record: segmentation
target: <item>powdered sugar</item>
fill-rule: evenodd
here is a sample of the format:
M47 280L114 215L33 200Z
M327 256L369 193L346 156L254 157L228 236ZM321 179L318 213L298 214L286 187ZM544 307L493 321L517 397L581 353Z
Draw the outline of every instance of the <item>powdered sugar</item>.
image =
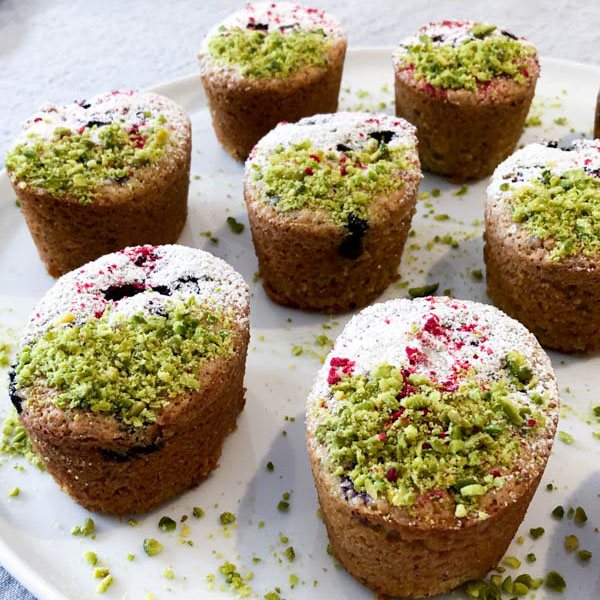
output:
M321 114L304 118L295 123L280 123L257 143L247 160L247 164L254 163L262 166L267 164L269 155L277 147L298 144L309 138L315 148L325 151L340 151L339 146L344 146L355 151L362 151L369 140L377 133L385 133L389 135L389 141L385 141L390 148L406 146L407 159L412 163L417 164L416 139L416 127L401 118L381 113L353 112L343 111L333 114Z
M220 306L227 310L232 310L236 318L245 321L248 304L248 288L242 277L229 264L205 251L177 245L131 247L102 257L62 276L38 304L24 334L22 345L30 344L51 326L64 319L65 315L72 314L76 325L101 316L109 305L111 318L138 314L164 314L169 303L195 297L199 304L208 301L214 306Z
M487 191L488 197L492 200L506 200L510 198L516 188L533 180L543 180L543 172L548 170L553 174L559 176L567 171L575 169L582 169L589 175L600 176L600 140L590 140L583 139L575 141L568 149L562 149L551 143L550 145L537 143L530 144L513 154L496 168ZM503 190L501 186L507 183L507 189Z
M298 29L309 31L322 30L326 36L334 38L344 38L345 34L341 23L334 17L321 10L306 7L284 2L279 3L265 2L260 2L255 4L247 3L245 7L237 11L215 25L204 38L202 46L202 52L207 53L210 39L224 31L238 28L244 30L260 30L266 33L276 30L284 34L288 31Z
M352 361L353 373L367 374L375 367L383 363L407 368L412 372L425 375L451 391L461 371L472 370L478 380L484 383L497 380L504 366L507 353L516 350L525 356L539 382L525 393L517 395L521 405L529 405L532 393L557 395L557 388L550 361L533 335L523 326L494 307L463 300L432 297L414 300L398 299L368 307L352 319L339 337L318 375L309 399L309 404L329 395L328 379L340 358Z
M434 46L438 47L444 45L451 46L455 48L468 40L478 40L470 31L477 22L468 21L444 20L440 22L432 22L420 28L415 34L408 37L403 40L395 51L393 57L395 66L397 66L398 59L405 55L411 47L421 43L420 37L425 36L431 39ZM519 38L507 30L498 27L486 35L486 38L491 37L508 37L518 41L525 45L533 46L523 38Z
M46 104L23 124L24 131L15 142L14 147L18 144L26 144L33 139L50 139L58 127L69 129L74 133L80 133L86 128L90 128L90 138L97 143L102 126L118 121L128 132L134 127L143 132L145 128L154 126L156 119L162 115L166 120L164 127L170 130L178 142L186 138L189 119L182 107L166 97L154 93L135 91L116 91L92 97L89 101L74 102L68 105L60 105ZM96 129L91 128L95 123Z

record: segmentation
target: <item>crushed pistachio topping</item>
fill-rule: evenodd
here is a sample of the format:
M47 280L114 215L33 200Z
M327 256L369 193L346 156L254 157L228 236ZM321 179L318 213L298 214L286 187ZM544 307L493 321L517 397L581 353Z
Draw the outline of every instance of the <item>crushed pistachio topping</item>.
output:
M520 441L535 433L545 423L542 414L518 403L519 390L524 389L523 383L514 377L507 366L497 381L480 383L474 374L467 371L453 392L421 375L381 363L367 375L348 373L330 380L330 398L324 398L317 409L321 422L316 431L316 439L326 445L334 473L342 479L342 488L347 496L365 493L373 499L384 497L394 506L411 506L421 496L434 499L449 495L456 501L456 517L465 517L481 496L504 485L503 474L511 468L522 449Z
M591 255L600 252L600 178L588 174L582 169L572 169L559 176L546 169L536 178L516 189L515 193L508 199L513 220L521 224L530 235L541 240L552 240L553 244L548 254L549 260L557 261L565 257L577 254Z
M81 127L77 132L64 127L56 127L52 136L47 139L35 133L30 133L26 142L17 144L6 156L5 163L11 178L23 189L42 189L53 196L72 195L83 204L92 203L100 185L109 183L120 182L130 177L135 169L155 163L164 153L170 137L170 131L164 126L166 119L160 116L144 127L136 125L126 128L119 122Z
M292 29L283 33L275 29L268 32L237 28L228 29L224 28L211 38L208 44L208 52L214 60L228 67L237 67L243 76L253 80L265 78L285 78L297 71L302 67L326 67L329 40L324 30L320 28L314 31Z
M150 557L160 554L163 550L162 544L153 538L145 538L143 541L143 549L146 554Z
M279 213L304 209L325 211L339 226L352 226L354 221L367 220L369 204L373 196L403 188L402 173L414 168L406 159L407 149L404 145L392 146L385 143L384 138L370 137L360 152L349 149L324 151L314 147L309 139L286 147L279 145L269 155L267 164L263 168L253 162L254 180L264 183L263 194L264 200L272 205Z
M129 317L118 315L114 319L109 308L98 318L93 318L81 325L66 323L48 329L45 334L21 350L16 370L17 389L29 388L28 402L51 402L63 409L81 409L103 414L110 414L128 425L139 426L156 420L158 411L168 404L170 399L187 390L197 390L200 384L197 378L198 369L206 359L230 354L232 350L232 336L228 320L221 309L211 310L197 304L192 296L187 300L166 304L167 315L143 315L139 313ZM36 394L37 388L29 387L41 383L57 391L50 396Z
M86 517L81 525L74 526L71 530L71 534L75 536L80 536L87 537L91 535L94 536L95 532L95 524L92 518Z
M238 598L242 598L250 596L252 592L251 587L243 580L245 579L237 570L237 566L227 561L223 565L219 566L218 571L225 577L225 581L229 586L229 591L234 592ZM251 580L251 577L247 578Z
M43 471L45 468L41 460L32 448L30 439L24 427L20 424L16 410L13 408L9 413L4 422L2 428L2 436L0 440L0 452L12 456L22 456L29 462Z
M496 31L496 26L478 23L466 32L463 40L455 45L436 41L437 36L419 35L418 43L407 46L404 53L398 54L398 65L401 70L414 69L416 81L422 80L434 87L445 89L460 89L475 90L478 84L488 82L495 78L503 76L509 77L518 83L524 83L527 76L526 60L536 56L535 48L529 44L525 44L506 35L489 35Z
M175 521L171 518L167 516L162 516L159 521L158 526L162 531L171 531L175 530L177 525Z

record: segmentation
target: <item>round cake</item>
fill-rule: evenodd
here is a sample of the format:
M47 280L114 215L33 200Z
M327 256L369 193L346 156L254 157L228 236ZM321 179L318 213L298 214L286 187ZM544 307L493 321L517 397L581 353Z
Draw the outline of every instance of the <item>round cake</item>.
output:
M485 212L485 256L488 293L497 306L524 324L546 346L568 352L594 351L600 348L600 140L580 140L563 150L553 142L547 144L531 144L518 151L497 168L488 188Z
M236 159L245 159L257 141L281 121L294 122L305 116L336 111L346 46L345 32L338 20L323 11L287 3L261 2L247 5L213 27L204 40L199 59L203 86L208 99L213 124L217 137L227 152Z
M499 562L523 518L545 468L557 426L559 402L557 383L549 359L533 336L522 325L490 306L445 297L412 300L399 299L371 306L354 317L344 329L318 375L306 404L307 445L319 500L334 555L355 578L381 595L417 598L444 593L466 581L483 576Z
M421 162L424 169L447 176L459 181L469 178L479 178L489 175L499 163L512 153L520 137L534 93L539 70L536 48L529 42L493 25L468 21L444 21L423 26L415 35L404 40L394 53L396 114L417 126Z
M397 276L397 270L415 209L418 188L421 178L414 127L405 121L389 115L354 112L341 112L331 115L318 115L300 120L297 124L281 123L259 142L246 162L244 192L254 244L266 292L275 301L285 305L330 313L346 311L366 305L380 294Z
M236 418L244 406L243 378L249 333L247 285L230 265L206 252L180 245L131 247L103 257L61 277L39 303L23 335L11 380L10 395L33 447L60 487L86 509L120 515L147 511L196 484L216 468L225 436L235 428Z
M132 91L110 93L65 106L47 105L24 123L24 130L5 158L7 170L33 239L50 275L56 277L104 254L137 244L164 244L176 241L186 221L191 145L191 130L188 116L180 106L167 98L153 93Z

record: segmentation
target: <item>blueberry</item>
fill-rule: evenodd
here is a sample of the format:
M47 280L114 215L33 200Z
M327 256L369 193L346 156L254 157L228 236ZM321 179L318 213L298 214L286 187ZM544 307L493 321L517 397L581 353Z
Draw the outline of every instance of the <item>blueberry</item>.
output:
M395 132L387 130L382 131L378 131L370 133L369 137L376 139L380 143L390 144L389 143L395 135Z
M19 415L22 411L22 399L19 395L16 388L16 373L15 366L13 366L9 374L9 396L12 403L16 410Z
M127 297L131 297L144 292L145 288L143 284L135 282L133 283L126 283L119 285L114 285L102 291L103 294L106 300L115 302Z
M362 253L362 239L367 232L369 227L368 222L352 213L348 217L348 223L346 226L349 232L348 234L339 246L339 250L342 256L351 259L357 259Z

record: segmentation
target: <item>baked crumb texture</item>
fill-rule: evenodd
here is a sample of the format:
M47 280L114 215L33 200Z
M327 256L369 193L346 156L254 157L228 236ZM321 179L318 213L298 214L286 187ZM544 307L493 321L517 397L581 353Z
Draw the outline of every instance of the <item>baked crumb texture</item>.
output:
M247 5L212 28L205 38L199 57L202 83L209 102L213 125L218 139L228 153L234 158L245 160L255 143L281 121L294 122L305 116L336 111L346 46L346 37L340 22L323 11L285 3L261 2Z
M424 169L450 177L457 181L484 177L492 173L495 167L513 151L520 137L534 92L539 70L536 49L532 44L506 30L490 25L468 21L445 21L424 26L414 35L402 41L394 54L396 114L417 126L420 157Z
M600 203L600 140L580 140L563 150L552 142L547 145L531 144L518 151L497 168L488 188L485 215L486 230L484 251L488 294L497 306L524 324L544 346L568 352L592 352L600 349L600 221L598 216Z
M382 114L342 112L305 118L296 123L281 124L259 141L246 162L244 192L255 249L265 290L272 299L281 304L311 310L342 312L366 305L378 296L397 276L397 270L415 209L416 197L421 177L414 127L402 119Z
M390 596L426 597L444 593L466 581L483 576L499 562L521 522L545 468L556 430L559 404L558 389L549 358L534 337L522 325L491 306L442 297L411 300L393 300L366 308L351 320L338 339L316 379L306 405L307 446L319 500L333 552L354 577L378 593Z
M61 488L86 509L119 515L145 512L195 485L216 468L225 436L235 428L236 418L244 405L243 379L249 332L247 287L241 276L223 261L206 252L181 246L138 246L103 257L63 276L39 303L25 331L11 378L10 396L37 454Z
M89 261L127 246L147 243L164 244L176 241L186 221L191 147L191 129L188 116L180 106L163 96L147 92L126 91L109 93L63 106L47 105L25 122L23 132L6 157L7 170L33 239L50 275L57 277Z

